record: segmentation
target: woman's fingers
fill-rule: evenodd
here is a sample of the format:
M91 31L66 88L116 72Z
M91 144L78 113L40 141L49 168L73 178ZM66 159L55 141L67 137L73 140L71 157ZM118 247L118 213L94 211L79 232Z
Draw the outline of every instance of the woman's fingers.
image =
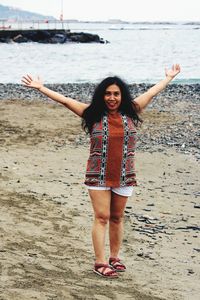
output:
M22 80L21 80L23 83L28 85L30 83L25 79L27 78L22 78Z
M28 74L27 73L27 77L31 82L33 80L31 76Z
M173 65L172 69L175 71L180 71L180 65L178 64L174 64L176 65Z
M21 80L21 81L26 87L35 88L40 88L42 85L42 83L38 75L37 79L33 79L31 75L27 74L28 75L23 76Z
M27 86L31 86L33 80L31 76L29 75L25 75L27 76L23 76L21 82Z
M30 75L26 74L28 75L22 77L24 81L25 80L27 82L32 83L30 82L34 80L33 79Z
M178 64L177 63L174 67L174 71L177 75L180 71L180 65Z
M25 76L23 76L21 81L25 84L28 85L30 84L30 81L28 80L27 79Z

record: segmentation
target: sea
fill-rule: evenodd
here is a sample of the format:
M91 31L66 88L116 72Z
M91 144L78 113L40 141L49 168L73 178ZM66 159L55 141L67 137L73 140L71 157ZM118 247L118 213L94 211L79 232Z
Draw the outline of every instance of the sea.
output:
M64 23L65 29L77 32L86 32L97 34L103 39L109 42L103 44L97 43L77 43L55 44L24 43L20 44L15 43L9 44L0 43L0 83L20 83L22 75L31 74L33 77L38 76L46 83L80 83L89 82L96 83L106 77L115 75L119 76L129 84L136 83L154 83L165 77L165 68L170 68L173 64L178 63L181 65L181 72L174 81L174 83L189 84L200 83L200 23L194 23L190 22L182 23L126 23L115 24L98 22L93 23L85 22Z

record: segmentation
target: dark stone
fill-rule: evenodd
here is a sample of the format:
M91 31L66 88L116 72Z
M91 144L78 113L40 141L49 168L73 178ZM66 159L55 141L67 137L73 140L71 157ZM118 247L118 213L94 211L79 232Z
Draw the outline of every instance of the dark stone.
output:
M174 228L177 230L193 230L200 231L200 226L195 226L191 225L193 226L180 227Z
M69 35L70 40L73 42L85 43L96 42L100 42L100 40L99 36L95 34L94 36L94 34L79 32L81 33L73 33Z
M200 252L200 248L194 248L192 249L198 252Z
M105 40L102 38L101 37L99 42L103 44L104 44L107 43L105 44L110 43L108 40Z
M37 30L39 31L34 31L26 32L26 36L32 41L34 42L47 43L50 38L51 38L51 33L49 31L45 30Z
M10 43L11 41L11 39L6 37L1 37L0 39L0 43Z
M196 204L195 203L194 208L200 208L200 204Z
M18 43L25 42L51 43L64 43L69 41L73 42L82 43L89 43L93 42L100 43L105 43L105 41L96 34L87 33L81 32L73 32L73 33L68 30L62 30L64 29L56 30L58 29L52 30L34 30L31 29L27 30L0 30L0 42L4 43L11 42L13 41Z
M13 38L13 40L14 42L19 43L25 43L29 41L27 37L25 37L20 34L18 35Z
M64 34L56 34L49 40L51 44L52 42L53 44L57 43L61 43L61 44L66 42L67 38L68 37Z

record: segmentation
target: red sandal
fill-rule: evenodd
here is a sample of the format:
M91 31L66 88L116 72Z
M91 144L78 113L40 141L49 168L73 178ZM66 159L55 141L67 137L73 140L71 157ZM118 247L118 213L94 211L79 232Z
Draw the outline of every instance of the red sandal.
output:
M123 264L119 258L110 257L109 262L109 264L112 268L113 267L116 272L124 272L126 270L126 266Z
M118 278L118 274L116 273L116 269L115 271L109 264L97 263L95 263L93 272L103 277L110 278ZM101 269L102 268L101 272L99 269ZM107 272L106 269L109 269Z

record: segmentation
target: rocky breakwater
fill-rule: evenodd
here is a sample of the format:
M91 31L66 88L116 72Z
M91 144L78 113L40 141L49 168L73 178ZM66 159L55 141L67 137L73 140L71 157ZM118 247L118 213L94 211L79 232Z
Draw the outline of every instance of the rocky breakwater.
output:
M83 32L72 32L69 30L62 30L64 29L56 30L58 29L50 30L51 29L45 30L33 30L27 29L29 30L1 30L0 33L0 43L25 43L30 42L47 43L54 44L59 43L61 44L70 42L83 43L89 43L93 42L98 43L106 43L109 41L106 41L101 38L96 34L94 34Z

